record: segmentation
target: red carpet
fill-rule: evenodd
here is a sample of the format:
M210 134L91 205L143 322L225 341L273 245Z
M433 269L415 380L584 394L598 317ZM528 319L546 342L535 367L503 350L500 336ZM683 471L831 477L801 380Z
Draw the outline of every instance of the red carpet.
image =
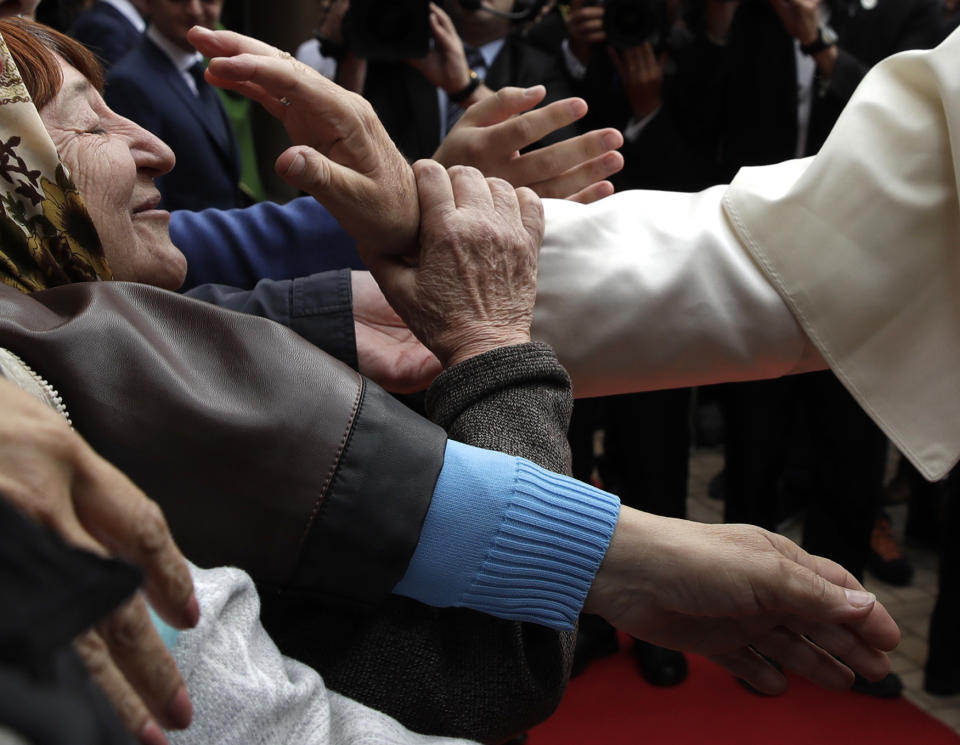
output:
M847 745L960 745L959 735L904 699L878 700L850 692L836 693L820 689L802 679L790 676L790 690L783 696L765 699L746 692L728 673L703 658L690 657L690 676L682 685L664 690L648 685L637 673L624 643L619 654L596 662L582 675L571 682L562 705L552 718L530 733L528 745L784 745L819 745L826 742Z

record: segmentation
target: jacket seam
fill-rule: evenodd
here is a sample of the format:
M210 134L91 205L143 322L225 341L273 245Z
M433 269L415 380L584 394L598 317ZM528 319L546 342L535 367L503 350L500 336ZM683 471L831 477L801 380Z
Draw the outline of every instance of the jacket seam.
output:
M343 455L353 432L361 402L365 389L365 380L359 376L360 381L350 415L335 456L309 516L300 540L300 552L304 550L310 533L325 502L331 485L340 467Z

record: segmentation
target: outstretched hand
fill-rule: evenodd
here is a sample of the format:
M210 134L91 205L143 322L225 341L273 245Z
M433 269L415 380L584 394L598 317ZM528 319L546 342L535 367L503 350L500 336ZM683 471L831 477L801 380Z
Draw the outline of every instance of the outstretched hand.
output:
M446 367L495 348L529 341L536 286L537 260L543 233L543 211L539 198L527 188L516 189L501 179L486 179L475 169L456 165L448 171L435 161L423 160L414 164L422 213L419 256L412 265L400 258L386 257L371 268L386 297L421 341L433 352Z
M789 539L749 525L709 525L655 516L623 507L613 539L583 610L601 615L624 632L659 645L703 654L766 694L779 694L787 688L784 676L764 660L764 656L827 688L844 689L852 685L855 671L870 680L880 680L890 671L886 652L898 645L901 633L887 611L845 569L828 560L807 554Z
M416 184L411 168L392 142L369 103L360 96L343 89L288 54L255 39L227 31L213 31L194 26L189 33L189 41L211 60L206 76L212 84L239 92L257 101L282 122L295 145L277 159L276 170L287 182L320 200L357 241L361 256L369 265L376 255L415 252L419 220Z
M115 555L141 567L146 577L145 593L158 613L170 624L182 629L194 626L199 619L199 608L186 562L175 545L159 507L149 499L120 472L97 455L58 415L2 378L0 381L0 494L27 515L50 528L71 545L105 556ZM94 678L108 696L127 728L150 745L165 742L160 727L185 728L190 722L193 710L177 666L152 624L143 596L138 593L76 642L77 649Z
M412 393L426 389L441 370L440 362L416 337L390 305L370 273L363 271L353 271L351 279L353 298L353 309L359 368L359 372L377 383L390 392L399 393Z
M507 87L468 108L434 154L434 159L448 167L456 164L473 166L487 176L502 178L516 187L528 186L543 198L565 198L585 203L613 194L613 186L604 179L623 168L623 157L615 151L624 143L621 133L611 128L593 131L521 155L519 151L549 134L582 118L587 112L587 104L580 98L559 100L539 109L533 109L545 96L546 90L542 85L526 89Z

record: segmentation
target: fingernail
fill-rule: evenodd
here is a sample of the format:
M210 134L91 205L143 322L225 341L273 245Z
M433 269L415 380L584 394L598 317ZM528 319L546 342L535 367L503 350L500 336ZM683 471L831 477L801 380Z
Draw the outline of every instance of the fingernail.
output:
M285 175L291 177L296 177L302 175L306 168L306 159L302 153L297 153L295 157L291 160L290 164L286 170Z
M195 593L191 598L186 607L184 613L184 622L187 627L192 628L196 626L200 618L200 607Z
M573 115L577 116L581 116L586 113L588 107L585 101L581 99L575 99L570 102L569 107Z
M150 719L140 732L139 738L143 745L168 745L168 742L163 732L158 725Z
M848 602L853 606L859 608L865 607L874 603L876 599L875 595L869 592L846 589L845 591Z
M173 727L179 729L186 729L190 724L192 720L192 705L185 686L181 686L171 701L167 708L167 715Z
M533 98L542 91L543 87L542 85L537 85L528 88L524 90L523 95L526 98Z
M605 148L612 149L617 149L622 143L622 136L617 132L608 132L603 136L602 141Z
M212 30L200 25L195 25L191 29L193 33L200 33L206 35L212 35L213 31Z

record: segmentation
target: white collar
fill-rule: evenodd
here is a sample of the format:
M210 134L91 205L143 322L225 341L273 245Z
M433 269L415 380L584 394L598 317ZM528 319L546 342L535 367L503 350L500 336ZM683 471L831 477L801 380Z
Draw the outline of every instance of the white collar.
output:
M153 26L148 26L146 32L146 36L153 42L166 54L179 72L188 72L195 63L203 60L202 55L198 52L187 52L183 50L164 36Z
M100 0L113 7L119 12L135 27L138 32L143 33L147 26L146 22L134 5L128 0Z

